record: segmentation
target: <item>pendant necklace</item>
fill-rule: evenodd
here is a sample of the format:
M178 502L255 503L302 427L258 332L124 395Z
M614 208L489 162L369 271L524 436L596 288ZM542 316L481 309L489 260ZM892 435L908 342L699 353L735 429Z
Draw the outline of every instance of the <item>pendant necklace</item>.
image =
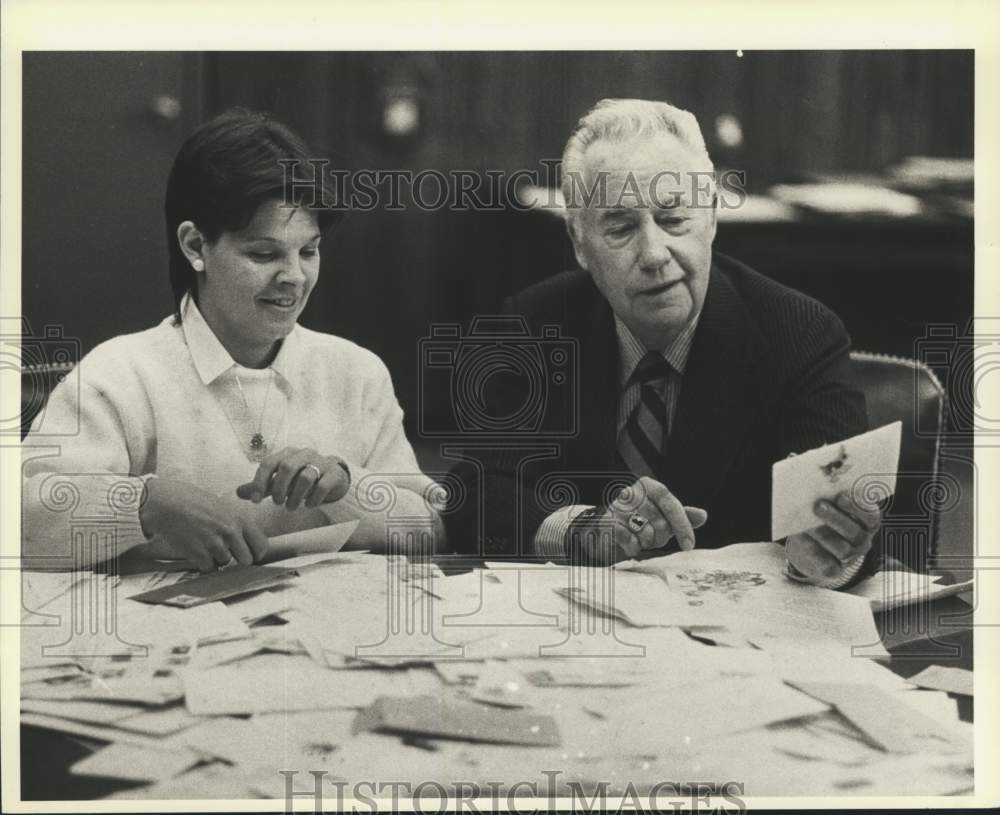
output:
M263 404L257 424L257 428L250 438L248 456L250 460L260 462L267 454L268 446L262 433L263 421L266 414L267 405L274 375L271 369ZM236 380L241 397L245 407L247 416L251 417L251 410L245 395L239 375L235 374Z

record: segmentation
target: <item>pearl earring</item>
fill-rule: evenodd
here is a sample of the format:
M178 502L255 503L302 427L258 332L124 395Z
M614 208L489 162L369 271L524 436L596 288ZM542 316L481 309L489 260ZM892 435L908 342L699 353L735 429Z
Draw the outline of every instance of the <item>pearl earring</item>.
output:
M200 272L204 271L204 261L200 259L196 259L191 262L193 267L196 272Z

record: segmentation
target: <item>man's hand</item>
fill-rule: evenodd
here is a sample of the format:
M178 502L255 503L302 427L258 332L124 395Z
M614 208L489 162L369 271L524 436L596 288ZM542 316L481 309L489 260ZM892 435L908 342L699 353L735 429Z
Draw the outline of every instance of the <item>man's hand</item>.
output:
M808 581L814 583L836 581L851 564L868 552L875 534L879 529L881 517L879 509L873 505L859 505L847 491L840 493L832 503L824 500L818 501L813 512L822 522L819 526L789 537L785 545L786 557L790 565Z
M237 487L237 496L257 503L270 495L275 504L284 504L290 510L297 509L301 503L310 508L336 501L346 494L350 486L350 474L342 459L336 456L323 456L311 449L287 447L266 457L259 466L253 480Z
M649 477L642 477L625 489L605 508L588 519L581 519L572 523L568 532L568 546L583 547L570 555L598 565L606 565L620 560L637 556L644 550L665 548L672 539L676 539L681 549L689 550L695 547L695 530L707 522L707 512L699 507L684 507L665 485Z
M175 557L188 560L201 572L209 572L235 561L244 566L261 559L268 547L267 536L250 520L240 517L215 497L186 482L162 478L151 478L146 485L146 498L139 512L141 526L147 537L157 536ZM162 548L156 547L159 554L163 554Z

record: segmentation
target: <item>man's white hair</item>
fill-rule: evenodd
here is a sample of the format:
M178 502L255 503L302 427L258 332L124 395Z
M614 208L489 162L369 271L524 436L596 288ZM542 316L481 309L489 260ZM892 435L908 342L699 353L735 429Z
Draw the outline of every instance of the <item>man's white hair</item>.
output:
M583 181L583 161L586 150L594 143L601 140L620 142L639 137L667 134L674 136L700 160L704 161L706 171L712 171L714 167L709 156L699 124L692 113L664 102L638 99L608 99L600 101L579 120L564 149L562 161L562 192L568 215L573 213L576 197L573 193L575 187L578 192Z

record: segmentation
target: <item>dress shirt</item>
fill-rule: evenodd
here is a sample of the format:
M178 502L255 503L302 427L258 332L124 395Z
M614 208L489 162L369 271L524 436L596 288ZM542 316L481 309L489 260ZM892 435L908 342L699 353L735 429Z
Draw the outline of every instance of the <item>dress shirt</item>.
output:
M640 398L641 384L632 377L636 367L648 352L643 344L616 314L615 324L619 353L619 398L618 403L617 434L621 433ZM668 436L680 391L681 383L700 315L696 315L661 352L670 369L670 375L654 384L666 407L666 414L664 418L665 440ZM582 512L593 508L588 505L571 505L556 511L542 522L534 539L534 546L537 554L552 558L561 558L565 556L565 535L573 519Z

